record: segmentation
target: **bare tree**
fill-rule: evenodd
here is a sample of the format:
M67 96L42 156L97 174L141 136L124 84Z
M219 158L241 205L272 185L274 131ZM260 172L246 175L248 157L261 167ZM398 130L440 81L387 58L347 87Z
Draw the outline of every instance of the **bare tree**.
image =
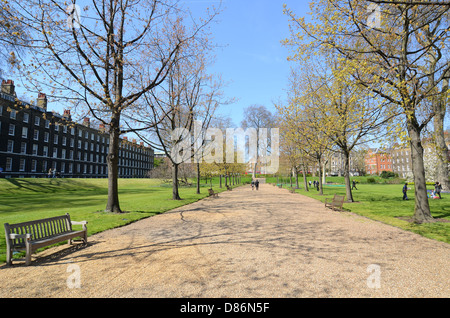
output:
M81 106L87 108L89 114L105 125L109 134L109 152L107 156L108 170L108 198L105 210L111 212L121 212L118 195L118 156L120 135L137 130L133 127L123 128L123 116L134 111L145 95L163 83L180 56L180 50L200 37L201 32L214 16L215 12L200 23L189 23L193 27L187 28L183 12L175 1L167 0L162 1L156 0L143 1L131 0L107 0L83 2L85 6L81 8L76 0L70 2L55 0L27 0L14 3L22 15L21 20L32 30L33 45L40 47L34 51L30 63L23 63L23 74L33 85L35 91L42 91L44 87L51 90L49 96L61 101L71 101L73 106Z
M255 178L258 162L261 155L267 155L265 154L261 154L260 150L267 147L268 141L261 138L261 132L262 128L269 129L273 127L274 119L273 115L265 106L261 105L252 105L244 109L244 118L241 123L242 129L252 128L256 129L256 158L249 158L254 160L253 172L252 173L253 178Z

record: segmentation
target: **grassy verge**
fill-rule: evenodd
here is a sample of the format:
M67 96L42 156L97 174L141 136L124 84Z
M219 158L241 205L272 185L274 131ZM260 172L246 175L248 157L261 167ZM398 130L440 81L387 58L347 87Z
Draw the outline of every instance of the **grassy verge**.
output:
M353 195L356 202L343 204L345 209L354 213L413 232L429 238L445 242L450 244L450 222L440 222L417 225L406 220L414 215L414 188L408 191L408 201L402 201L402 185L382 184L357 184L358 190L353 190ZM438 219L450 221L450 194L443 193L443 200L431 199L429 200L432 216ZM332 198L334 194L345 195L345 187L337 185L324 185L324 195L320 196L314 188L307 192L302 189L297 189L296 192L324 202L326 198ZM429 190L433 189L430 185Z
M103 212L106 205L107 193L107 179L0 179L0 233L0 263L5 262L6 258L6 250L5 235L3 227L4 223L15 223L61 215L69 213L74 221L88 220L88 234L90 235L134 222L138 220L156 215L187 204L195 202L207 196L206 185L202 185L201 195L197 194L195 186L180 188L181 201L171 200L172 188L163 184L160 180L150 179L119 179L119 198L122 210L127 212L120 214ZM213 183L213 189L217 192L223 191L218 185Z

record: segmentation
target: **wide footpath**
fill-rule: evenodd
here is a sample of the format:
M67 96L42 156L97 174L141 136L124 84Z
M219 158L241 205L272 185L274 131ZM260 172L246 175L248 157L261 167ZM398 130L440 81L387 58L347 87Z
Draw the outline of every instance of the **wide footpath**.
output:
M335 212L328 209L319 201L269 185L261 184L258 192L247 186L221 193L218 198L209 198L126 226L90 236L88 246L67 249L67 245L49 249L36 255L33 265L28 267L19 264L12 267L0 266L0 297L118 297L155 297L226 298L350 297L450 297L450 245L445 243L434 241L409 232L346 212Z

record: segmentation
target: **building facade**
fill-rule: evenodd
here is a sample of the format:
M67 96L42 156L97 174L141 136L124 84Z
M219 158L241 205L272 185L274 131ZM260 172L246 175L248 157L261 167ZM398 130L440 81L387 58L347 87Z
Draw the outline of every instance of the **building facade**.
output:
M65 110L63 115L53 112L47 111L47 99L45 94L39 94L36 105L30 104L16 100L13 80L2 81L0 97L0 177L12 178L25 177L30 178L56 176L74 178L104 178L108 177L107 158L109 147L109 135L102 125L97 129L91 126L87 117L82 124L72 122L70 110ZM147 177L148 173L153 167L154 154L153 149L125 138L120 141L119 160L119 178L140 178Z
M393 160L392 156L390 152L379 151L375 149L369 149L365 157L366 173L370 175L379 175L384 171L393 172Z

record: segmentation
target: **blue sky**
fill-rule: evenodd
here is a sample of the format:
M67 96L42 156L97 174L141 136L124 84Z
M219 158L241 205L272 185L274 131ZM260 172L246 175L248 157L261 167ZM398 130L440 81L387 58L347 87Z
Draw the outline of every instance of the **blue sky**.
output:
M294 10L297 15L304 15L309 10L308 1L300 0L224 0L222 4L224 10L217 18L218 23L213 25L212 30L215 43L225 47L216 50L216 63L210 70L214 73L220 73L228 84L224 90L227 97L236 98L237 102L222 107L220 113L231 118L235 125L239 126L243 118L243 112L244 108L254 104L264 105L270 110L274 112L273 102L285 98L285 91L290 68L292 62L287 62L289 49L281 45L281 41L289 36L289 25L287 16L283 14L283 4ZM196 12L204 9L208 6L217 5L219 1L186 0L190 7Z

